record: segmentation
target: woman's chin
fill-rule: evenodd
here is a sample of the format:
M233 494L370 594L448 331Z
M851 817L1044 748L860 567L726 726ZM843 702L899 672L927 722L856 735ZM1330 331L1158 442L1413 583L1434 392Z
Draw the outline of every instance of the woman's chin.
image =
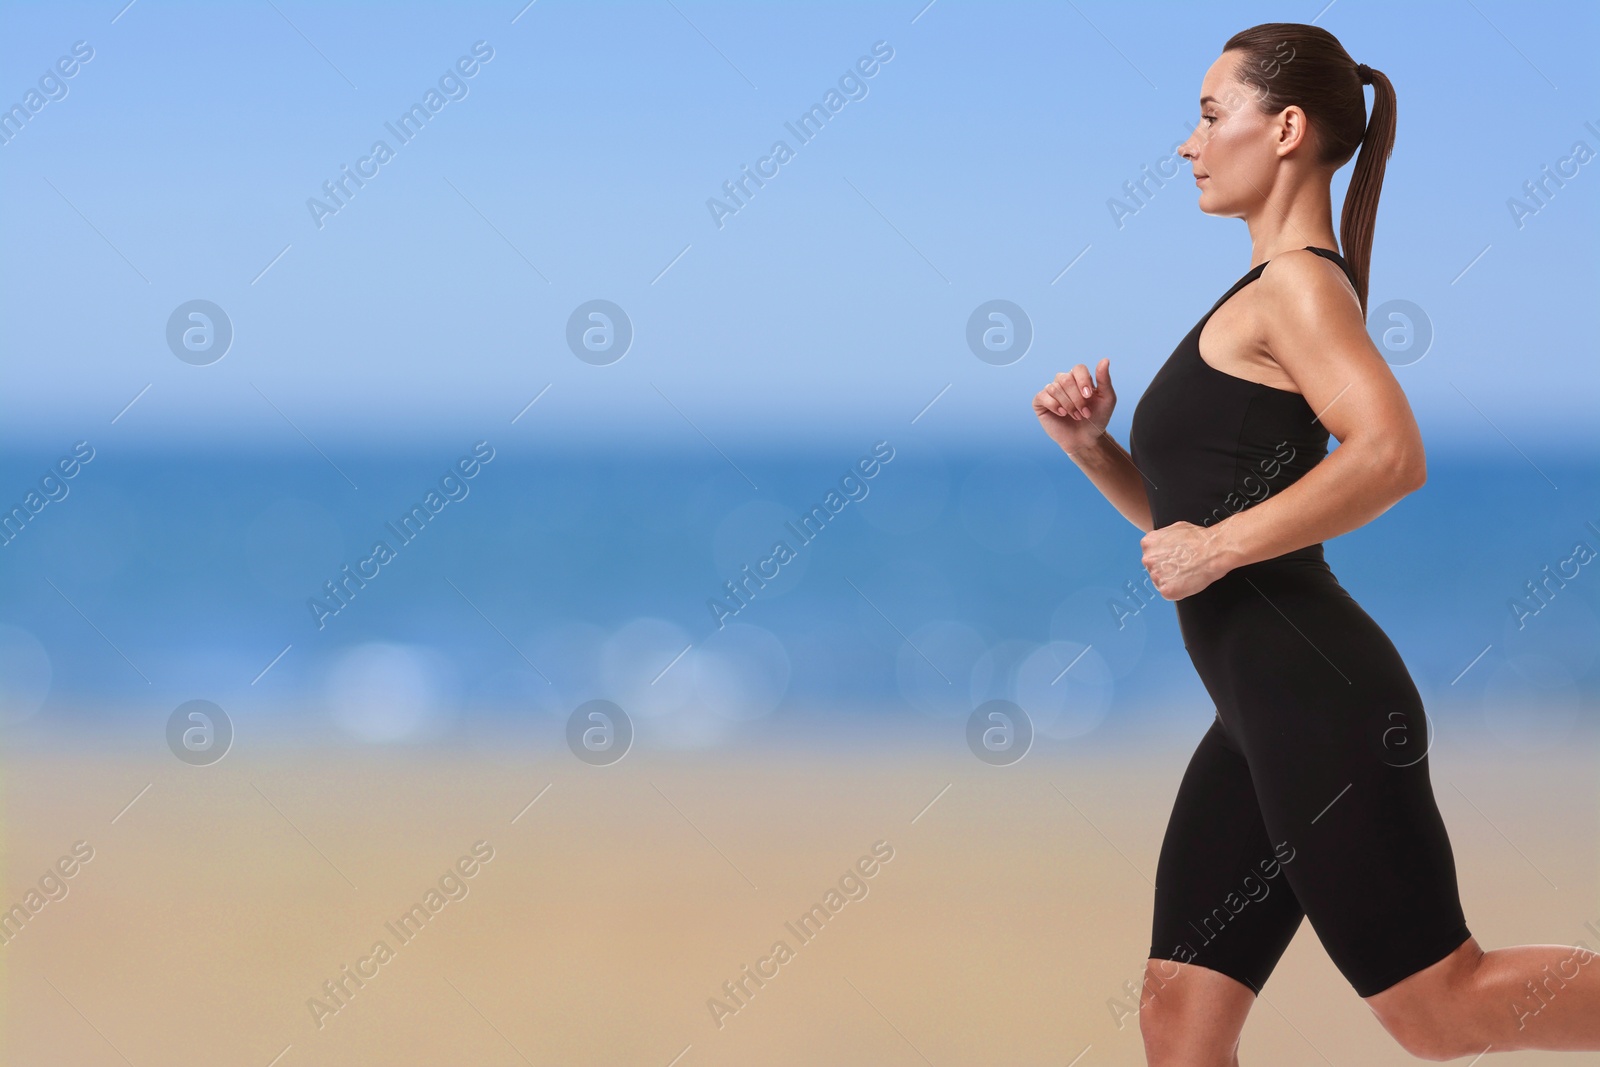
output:
M1208 190L1202 187L1196 202L1197 206L1202 213L1213 216L1224 217L1236 217L1237 213L1229 210Z

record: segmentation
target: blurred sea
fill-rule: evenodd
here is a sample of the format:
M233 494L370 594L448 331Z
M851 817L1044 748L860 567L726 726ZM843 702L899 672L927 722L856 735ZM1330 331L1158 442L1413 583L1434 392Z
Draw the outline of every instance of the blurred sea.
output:
M1004 696L1028 710L1043 741L1124 740L1211 718L1211 705L1183 650L1171 603L1151 598L1139 560L1139 536L1054 448L957 451L904 441L871 478L847 479L875 442L792 450L558 452L500 441L472 478L440 484L475 441L452 449L420 445L409 453L129 451L105 446L0 548L0 704L12 738L97 738L157 722L186 699L214 700L255 736L281 731L302 740L400 744L556 735L571 709L591 698L614 700L640 722L641 743L692 748L735 743L783 726L793 737L901 718L962 722L982 700ZM1498 455L1431 454L1428 484L1365 528L1328 543L1327 558L1343 584L1397 643L1435 720L1479 726L1500 743L1536 748L1562 744L1596 707L1600 568L1580 561L1600 548L1600 470L1566 455ZM0 462L0 500L17 507L73 443L54 449L10 450ZM391 528L433 489L445 503L407 543ZM340 606L324 589L348 564L371 576ZM737 603L727 592L747 566L773 575ZM837 513L798 536L802 517L834 491ZM395 551L387 563L365 563L380 540ZM782 540L793 555L764 565Z

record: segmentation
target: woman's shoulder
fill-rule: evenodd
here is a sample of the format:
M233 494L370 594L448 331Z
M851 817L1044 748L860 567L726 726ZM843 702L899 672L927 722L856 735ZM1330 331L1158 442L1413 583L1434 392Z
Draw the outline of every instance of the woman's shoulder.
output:
M1321 254L1309 248L1299 248L1278 253L1265 263L1257 281L1261 288L1260 295L1280 295L1297 299L1309 299L1313 301L1355 299L1355 289L1342 262Z

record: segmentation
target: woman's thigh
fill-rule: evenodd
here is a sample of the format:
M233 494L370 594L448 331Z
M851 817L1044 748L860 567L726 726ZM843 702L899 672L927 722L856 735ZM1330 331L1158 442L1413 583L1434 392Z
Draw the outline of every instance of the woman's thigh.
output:
M1285 844L1271 839L1259 805L1249 765L1220 722L1215 720L1197 746L1180 784L1158 861L1150 958L1195 964L1228 977L1258 994L1291 940L1305 913L1284 873Z
M1247 630L1253 641L1234 640L1228 665L1233 700L1222 716L1248 763L1266 833L1279 848L1284 876L1333 962L1362 997L1368 997L1444 957L1469 937L1459 900L1452 849L1433 794L1426 751L1427 724L1419 694L1397 651L1383 632L1346 594L1286 582L1255 610Z

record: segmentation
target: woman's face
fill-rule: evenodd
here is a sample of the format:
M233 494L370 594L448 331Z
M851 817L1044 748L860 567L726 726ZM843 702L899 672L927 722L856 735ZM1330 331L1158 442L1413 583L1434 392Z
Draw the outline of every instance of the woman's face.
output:
M1238 52L1224 52L1206 73L1201 87L1200 118L1192 135L1179 147L1179 154L1190 161L1200 194L1199 207L1207 214L1225 217L1245 217L1264 204L1277 176L1282 150L1304 132L1303 120L1297 124L1289 117L1300 112L1296 107L1275 115L1264 114L1258 107L1256 90L1235 78L1234 69L1240 60Z

